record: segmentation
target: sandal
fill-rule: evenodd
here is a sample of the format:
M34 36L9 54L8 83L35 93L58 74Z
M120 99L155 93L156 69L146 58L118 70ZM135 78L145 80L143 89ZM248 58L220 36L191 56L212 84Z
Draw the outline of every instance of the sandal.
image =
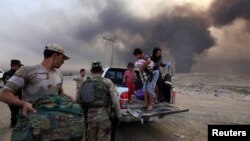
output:
M146 110L147 111L153 111L153 107L149 106L148 107Z
M143 106L142 108L143 110L147 110L148 106Z
M154 110L152 109L146 109L145 112L152 112Z

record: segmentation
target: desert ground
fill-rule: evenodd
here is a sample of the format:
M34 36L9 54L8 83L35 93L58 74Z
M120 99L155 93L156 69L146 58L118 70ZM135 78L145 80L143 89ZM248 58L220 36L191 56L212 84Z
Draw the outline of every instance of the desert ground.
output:
M128 141L126 140L135 141L207 141L207 126L213 124L224 124L228 125L235 124L250 124L250 75L232 75L210 74L192 73L190 74L175 74L174 81L175 89L177 93L176 100L176 105L184 107L189 109L189 111L185 113L180 113L166 116L160 120L150 123L142 124L137 122L133 123L123 123L119 126L116 137L116 141ZM3 103L0 103L0 141L9 141L10 139L11 129L9 128L10 120L10 113L7 105ZM68 93L74 95L75 91L75 85L71 77L65 77L64 89Z

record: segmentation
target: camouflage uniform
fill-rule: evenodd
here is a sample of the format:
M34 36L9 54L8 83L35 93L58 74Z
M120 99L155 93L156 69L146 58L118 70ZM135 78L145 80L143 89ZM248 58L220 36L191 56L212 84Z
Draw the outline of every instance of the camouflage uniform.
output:
M76 80L76 95L78 93L82 83L86 80L86 79L85 75L83 78L80 74L79 76L75 76L73 79L75 82Z
M111 126L110 115L111 113L110 108L107 107L102 107L98 108L88 108L87 117L86 122L87 120L87 130L86 128L87 140L90 141L110 141L111 139ZM105 79L102 81L108 86L109 90L109 92L112 103L112 106L115 112L117 118L120 118L121 116L120 109L117 97L117 93L115 87L113 83L110 79L105 78L101 78L101 79ZM92 80L96 80L96 79L100 80L100 79L101 75L97 74L93 74ZM110 107L111 107L111 105L109 106Z
M13 92L16 92L23 89L23 100L32 103L34 108L38 111L35 113L29 113L28 118L20 118L16 126L12 131L11 140L14 141L27 141L40 140L41 138L45 140L59 140L57 139L66 140L79 140L82 136L83 129L82 112L80 105L65 97L60 96L62 92L62 88L63 78L61 73L58 69L54 69L48 72L42 65L36 65L34 66L25 66L20 68L7 83L4 89L7 89Z
M15 74L10 78L4 88L16 93L21 90L23 90L23 92L22 96L23 100L31 103L34 104L38 98L44 95L54 94L58 94L57 95L61 92L63 83L63 78L62 74L58 69L54 69L50 71L48 71L41 65L36 65L32 66L24 66L17 70Z

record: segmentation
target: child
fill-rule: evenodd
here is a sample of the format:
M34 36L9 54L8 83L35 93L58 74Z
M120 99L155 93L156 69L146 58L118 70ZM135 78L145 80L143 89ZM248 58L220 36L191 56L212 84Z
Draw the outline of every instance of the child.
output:
M137 60L135 63L135 67L138 67L140 71L140 72L143 76L144 82L144 96L145 106L144 108L148 111L152 111L153 107L154 100L155 94L155 88L157 80L159 76L159 71L157 70L153 70L154 65L153 61L151 61L150 57L144 54L140 48L136 48L133 53L135 57Z
M144 82L149 80L150 81L152 80L153 76L153 67L154 65L152 61L146 66L148 67L146 67L142 70L140 70L142 77L142 78ZM146 56L148 55L143 54L140 59L139 59L135 62L135 66L140 69L140 66L141 68L149 57Z
M128 93L129 95L128 100L130 101L128 101L131 105L132 101L132 95L134 94L135 90L135 83L136 75L134 71L134 64L132 63L128 63L127 68L127 69L124 74L123 78L123 82L125 83L128 88Z

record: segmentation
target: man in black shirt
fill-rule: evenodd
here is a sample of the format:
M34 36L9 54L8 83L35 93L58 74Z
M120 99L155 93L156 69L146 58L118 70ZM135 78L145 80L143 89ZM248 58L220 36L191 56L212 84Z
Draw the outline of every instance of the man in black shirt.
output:
M11 59L11 69L3 74L3 81L5 85L7 82L14 74L22 65L20 60L13 59L12 61ZM15 106L9 105L9 106L11 113L11 122L10 127L12 128L16 125L17 121L17 115L20 109L20 107L19 106ZM22 98L22 91L20 91L15 95L20 99Z

